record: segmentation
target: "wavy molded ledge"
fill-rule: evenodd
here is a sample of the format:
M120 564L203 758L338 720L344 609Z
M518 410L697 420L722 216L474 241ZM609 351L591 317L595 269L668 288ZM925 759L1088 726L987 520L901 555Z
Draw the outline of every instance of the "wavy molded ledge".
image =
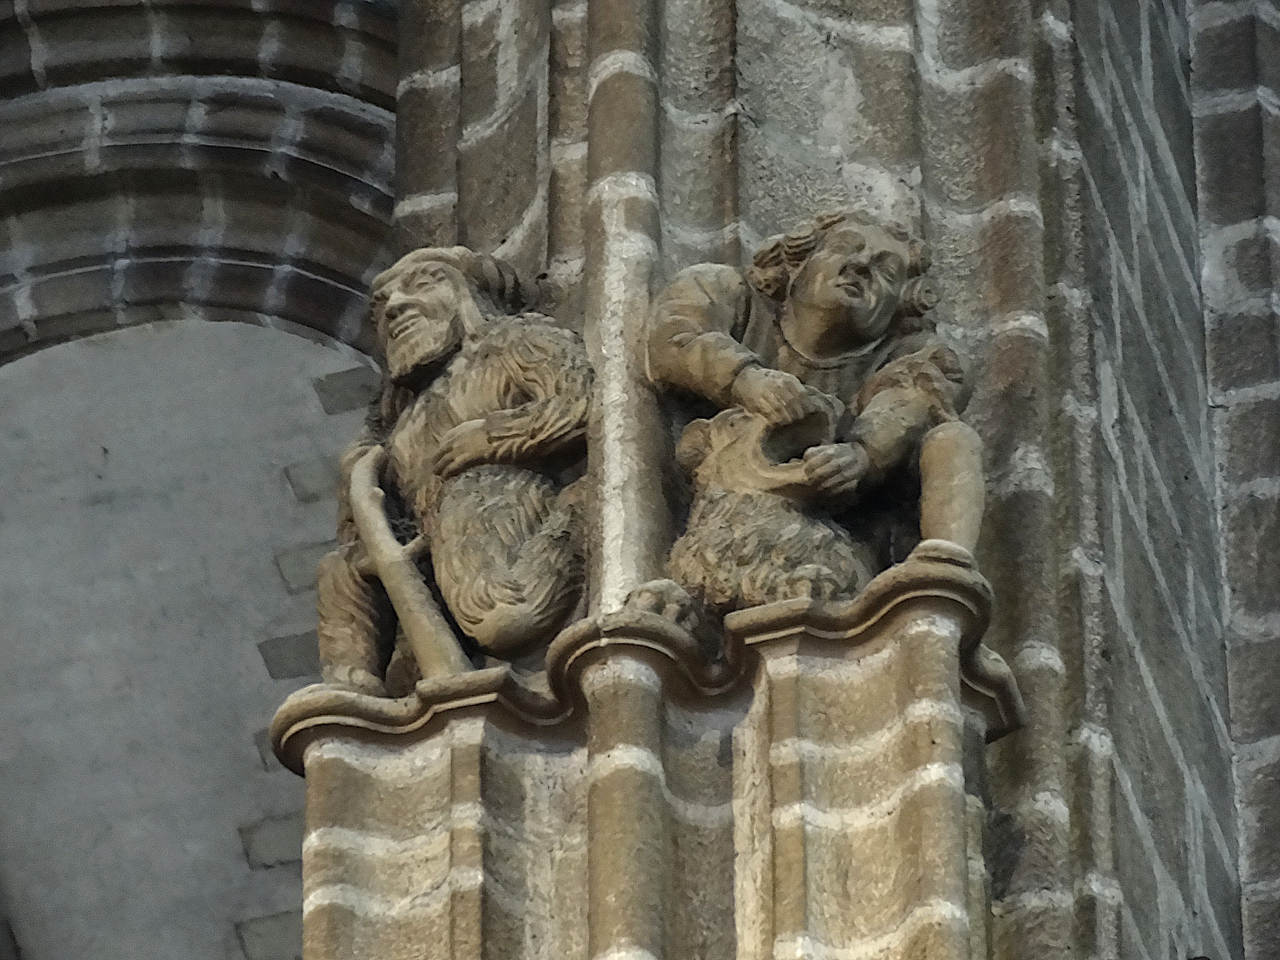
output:
M583 713L582 675L587 666L618 654L638 655L661 666L681 696L715 697L736 689L750 672L746 668L765 644L794 643L807 655L838 654L853 646L871 646L890 635L884 628L911 616L946 612L960 623L961 680L987 720L989 741L1020 728L1025 710L1013 674L1000 656L980 643L990 620L991 588L969 563L947 558L913 557L877 576L858 597L848 601L791 600L738 611L725 618L725 649L720 659L708 660L694 636L656 613L626 609L579 621L562 631L548 647L546 667L547 694L531 687L511 666L490 667L419 684L412 695L399 699L381 698L326 684L313 685L293 693L278 710L271 727L272 746L284 766L303 775L305 748L320 737L343 734L386 743L428 736L437 718L459 710L481 710L494 718L538 728L566 724Z

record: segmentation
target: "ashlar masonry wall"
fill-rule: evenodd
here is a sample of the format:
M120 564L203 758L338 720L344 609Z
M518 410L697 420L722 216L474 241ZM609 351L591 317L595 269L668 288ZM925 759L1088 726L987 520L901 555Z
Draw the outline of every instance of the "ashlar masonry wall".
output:
M1280 666L1280 468L1280 330L1276 279L1280 274L1280 33L1280 8L1274 3L1202 3L1191 11L1194 109L1200 197L1210 410L1217 449L1216 465L1226 593L1226 633L1240 839L1244 957L1265 960L1280 951L1280 846L1275 825L1280 814L1280 703L1275 679Z
M1214 454L1200 289L1199 214L1193 144L1188 10L1182 0L1115 3L1087 0L1075 6L1078 126L1082 164L1084 253L1098 384L1101 440L1099 519L1104 590L1102 644L1110 675L1110 738L1098 748L1110 751L1114 779L1111 836L1119 911L1117 953L1125 958L1243 957L1223 621L1223 573L1219 560Z

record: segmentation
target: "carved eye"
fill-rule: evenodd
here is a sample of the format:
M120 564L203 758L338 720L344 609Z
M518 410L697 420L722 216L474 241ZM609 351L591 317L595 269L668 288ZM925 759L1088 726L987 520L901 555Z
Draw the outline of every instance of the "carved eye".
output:
M895 279L900 275L903 268L902 260L897 254L890 252L885 252L876 256L873 261L873 267L888 278Z

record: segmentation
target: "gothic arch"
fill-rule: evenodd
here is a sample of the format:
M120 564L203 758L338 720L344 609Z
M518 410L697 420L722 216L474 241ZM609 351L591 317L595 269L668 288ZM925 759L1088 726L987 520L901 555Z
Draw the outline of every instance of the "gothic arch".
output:
M367 280L387 260L386 227L390 217L395 58L394 9L385 4L165 0L108 4L99 0L58 0L37 5L21 0L0 14L1 121L6 129L0 167L0 360L86 334L177 316L228 316L265 325L293 324L368 349L362 328Z

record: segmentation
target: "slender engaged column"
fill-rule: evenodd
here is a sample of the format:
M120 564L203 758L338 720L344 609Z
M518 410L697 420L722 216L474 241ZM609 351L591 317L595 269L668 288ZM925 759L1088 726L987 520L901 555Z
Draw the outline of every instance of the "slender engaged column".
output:
M614 655L586 669L582 681L588 709L589 954L592 959L608 956L639 960L664 957L665 897L671 874L669 833L663 792L662 723L663 680L659 672L643 659L626 653Z
M644 377L642 340L658 254L658 207L655 174L658 148L656 79L652 62L657 27L653 0L592 0L588 12L589 83L588 194L584 225L586 246L585 297L586 340L596 370L597 396L591 428L590 464L597 486L596 534L591 549L591 607L599 612L619 608L632 587L659 575L669 539L669 511L663 494L664 430L657 402Z

